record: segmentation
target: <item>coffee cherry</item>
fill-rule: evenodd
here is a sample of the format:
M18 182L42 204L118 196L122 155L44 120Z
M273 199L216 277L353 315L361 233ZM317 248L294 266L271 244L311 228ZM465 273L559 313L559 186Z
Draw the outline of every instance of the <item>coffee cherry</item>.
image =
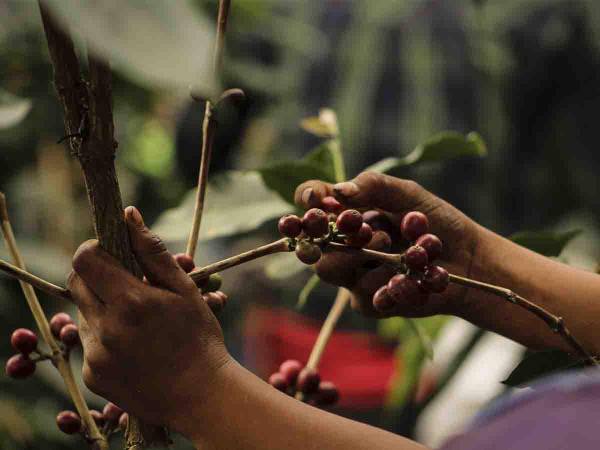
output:
M312 243L303 240L298 242L295 252L299 260L308 265L312 265L319 261L321 257L322 253L320 248L316 245Z
M436 259L441 255L443 247L441 240L435 235L431 234L425 234L417 239L416 244L422 247L426 250L428 257L429 263Z
M102 413L106 421L114 423L117 423L124 412L120 407L109 401L104 407Z
M193 260L189 255L183 253L179 253L173 256L178 265L187 273L191 272L195 268L195 264Z
M127 429L128 421L129 417L127 413L124 413L120 416L118 424L120 429L124 431Z
M424 295L421 291L417 282L417 281L403 274L398 274L391 278L387 284L388 292L396 302L412 302L422 300Z
M408 248L405 253L405 262L409 269L420 271L424 270L428 263L428 255L425 249L419 245L415 245Z
M393 231L393 226L391 222L387 216L381 212L376 210L370 210L363 213L363 221L371 226L374 231L384 231L390 235Z
M443 268L439 266L430 266L425 273L421 282L422 286L428 291L436 293L440 293L444 291L447 287L449 283L449 275L447 271Z
M75 412L71 411L63 411L58 414L56 418L56 422L58 427L63 433L70 434L74 434L80 432L82 428L82 423L80 417Z
M339 399L339 392L336 386L332 382L326 381L321 381L319 385L315 400L318 406L329 406L335 404Z
M298 390L305 394L311 394L316 392L319 386L320 381L320 377L317 371L311 368L305 367L298 376L297 382L297 386Z
M23 328L19 328L14 331L11 336L11 344L14 349L22 354L27 355L34 351L37 347L38 343L38 339L35 333L28 329Z
M376 310L383 312L387 311L395 306L395 302L388 290L387 284L378 289L375 293L373 297L373 305Z
M21 379L26 378L30 376L35 372L36 366L35 362L30 359L27 355L18 354L11 357L7 362L5 368L6 373L9 377L17 379Z
M79 335L78 328L75 324L66 324L61 330L59 335L60 339L65 345L67 348L71 348L75 346L79 345L80 341Z
M284 215L286 216L281 217L278 223L278 229L281 234L287 237L294 238L300 235L302 231L302 219L295 215Z
M302 220L302 227L305 233L310 237L315 238L319 238L324 236L329 232L329 227L327 215L323 210L316 208L312 208L305 213Z
M428 220L426 215L420 212L412 211L405 215L401 222L401 232L403 237L407 240L413 242L421 236L428 232L429 224Z
M347 236L345 240L348 245L354 247L361 248L369 244L373 236L373 232L370 225L363 223L357 233Z
M361 213L354 209L350 209L342 212L338 217L336 223L337 228L340 233L348 235L351 235L359 232L363 223L363 218Z
M221 288L222 284L222 278L219 274L215 273L216 274L211 274L208 278L207 282L202 286L202 292L213 292L217 291Z
M94 410L90 410L90 414L96 424L101 427L103 426L106 420L104 416L100 411Z
M340 214L344 209L344 207L340 204L338 200L331 196L326 196L328 197L323 198L322 203L323 210L329 213L338 214Z
M270 385L271 385L278 390L282 392L285 392L289 386L287 382L285 377L279 372L275 372L270 376L268 381Z
M51 318L50 323L50 327L53 335L57 338L59 338L61 329L66 325L73 323L73 320L68 313L61 312L56 314Z
M294 386L301 371L303 366L299 361L295 360L285 360L280 366L279 371L285 379L286 383L290 386Z
M210 292L203 295L203 297L206 302L211 310L215 313L221 312L224 308L227 301L227 297L224 293L219 294L220 290L216 292Z

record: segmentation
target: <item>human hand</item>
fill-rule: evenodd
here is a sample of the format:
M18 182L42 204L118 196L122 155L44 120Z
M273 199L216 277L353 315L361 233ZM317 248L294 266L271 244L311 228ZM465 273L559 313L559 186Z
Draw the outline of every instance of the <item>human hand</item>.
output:
M146 278L145 282L128 273L117 261L100 248L97 241L87 241L78 248L73 260L73 271L69 277L68 286L80 311L80 332L84 353L83 379L91 390L117 404L127 411L151 423L171 425L192 401L196 406L205 400L210 385L230 359L223 342L222 331L207 302L180 264L190 271L194 263L178 255L177 261L166 249L162 241L146 227L138 210L130 206L125 212L133 252Z
M411 211L420 211L428 216L431 231L443 241L443 250L440 260L441 265L453 273L469 276L477 250L481 227L457 209L412 181L372 172L363 172L354 180L334 185L316 180L307 181L298 187L295 194L295 203L304 208L325 207L327 197L333 197L345 207L371 212L365 215L365 221L369 223L375 232L367 248L386 252L391 251L399 252L409 244L400 236L400 224L405 214ZM391 310L379 311L373 306L373 294L394 275L394 271L385 265L372 268L360 257L339 252L326 252L316 266L317 273L323 280L352 290L353 296L352 304L353 308L368 316L385 317L400 315L410 317L419 317L437 314L454 314L459 312L466 289L451 285L443 294L433 294L421 302L398 302Z

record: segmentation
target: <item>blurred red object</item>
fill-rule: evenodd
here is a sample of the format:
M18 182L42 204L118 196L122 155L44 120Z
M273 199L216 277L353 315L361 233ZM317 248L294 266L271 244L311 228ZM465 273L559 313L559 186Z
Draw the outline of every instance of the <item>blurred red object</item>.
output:
M356 410L377 408L383 405L396 364L395 348L381 342L375 335L365 332L336 330L330 340L319 365L319 372L322 380L333 381L340 391L339 407ZM287 359L296 359L305 364L309 356L320 329L321 323L284 309L272 309L253 307L248 311L244 328L244 358L247 364L254 369L256 373L264 379L277 370L282 362Z

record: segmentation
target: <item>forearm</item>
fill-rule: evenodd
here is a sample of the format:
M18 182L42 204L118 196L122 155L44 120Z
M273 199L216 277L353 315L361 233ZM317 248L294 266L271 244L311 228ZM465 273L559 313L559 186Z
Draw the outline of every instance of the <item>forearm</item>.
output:
M562 318L576 339L592 354L600 354L600 338L596 325L600 320L600 276L573 268L523 248L487 230L482 229L480 242L471 272L472 278L507 288L522 296ZM558 334L553 332L543 321L531 313L498 297L475 290L469 289L460 316L482 327L502 334L531 348L538 349L559 348L570 352L573 350Z
M422 446L412 441L385 431L340 417L307 405L281 393L233 361L226 366L221 375L209 402L191 407L186 416L177 422L176 427L194 441L197 448L207 449L248 450L252 449L269 450L303 450L308 449L331 450L339 449L350 450L368 449L393 450L425 450Z

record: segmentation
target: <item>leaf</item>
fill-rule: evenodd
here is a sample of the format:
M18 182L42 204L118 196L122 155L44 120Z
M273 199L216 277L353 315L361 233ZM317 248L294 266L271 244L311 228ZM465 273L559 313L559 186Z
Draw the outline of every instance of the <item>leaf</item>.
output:
M266 262L265 267L265 273L271 280L282 280L298 274L308 269L308 266L299 262L294 253L280 253L271 256Z
M319 285L320 279L318 275L314 274L308 279L305 285L300 292L298 297L298 301L296 305L296 310L302 310L306 304L310 295L314 289Z
M427 333L422 327L418 321L411 319L407 318L406 321L409 327L414 334L417 338L426 356L429 360L433 360L434 352L432 343L431 338Z
M211 183L207 189L205 210L203 216L200 236L200 240L206 240L233 235L253 230L268 220L279 217L294 210L264 186L260 174L253 171L245 172L231 171L226 174L221 183ZM193 216L195 200L195 189L187 194L179 207L168 210L159 217L153 227L155 232L170 242L179 242L186 241L190 230Z
M46 2L54 15L60 22L75 32L75 38L90 45L93 50L112 63L116 69L137 82L153 87L192 89L195 94L208 96L216 92L216 82L212 69L212 53L214 42L213 26L189 1L137 0L47 0Z
M400 167L412 165L417 163L430 162L445 161L464 156L482 157L487 155L487 147L481 136L475 132L471 132L466 135L452 131L444 131L433 136L424 143L419 145L411 152L403 157L397 158L386 158L368 167L366 170L374 171L384 173L392 171Z
M509 239L518 244L531 250L546 256L551 256L555 257L559 256L568 243L583 231L579 229L563 232L548 232L544 231L540 232L533 232L525 231L516 233L510 236Z
M3 90L0 90L0 129L8 128L18 124L25 118L31 109L32 105L31 100L17 97Z
M319 137L330 138L334 138L339 135L339 131L337 117L334 111L328 108L322 108L319 112L319 116L315 116L306 118L301 121L300 126L307 132Z
M556 350L550 351L528 352L520 363L502 383L512 387L525 387L538 378L561 371L574 369L584 367L584 363L580 360L575 359L571 356L564 352Z
M324 143L318 146L301 160L295 160L285 161L273 164L258 170L261 174L264 182L268 188L276 192L286 201L291 204L294 204L294 193L298 185L308 180L314 179L318 179L334 183L336 179L334 157L332 151L328 143Z

